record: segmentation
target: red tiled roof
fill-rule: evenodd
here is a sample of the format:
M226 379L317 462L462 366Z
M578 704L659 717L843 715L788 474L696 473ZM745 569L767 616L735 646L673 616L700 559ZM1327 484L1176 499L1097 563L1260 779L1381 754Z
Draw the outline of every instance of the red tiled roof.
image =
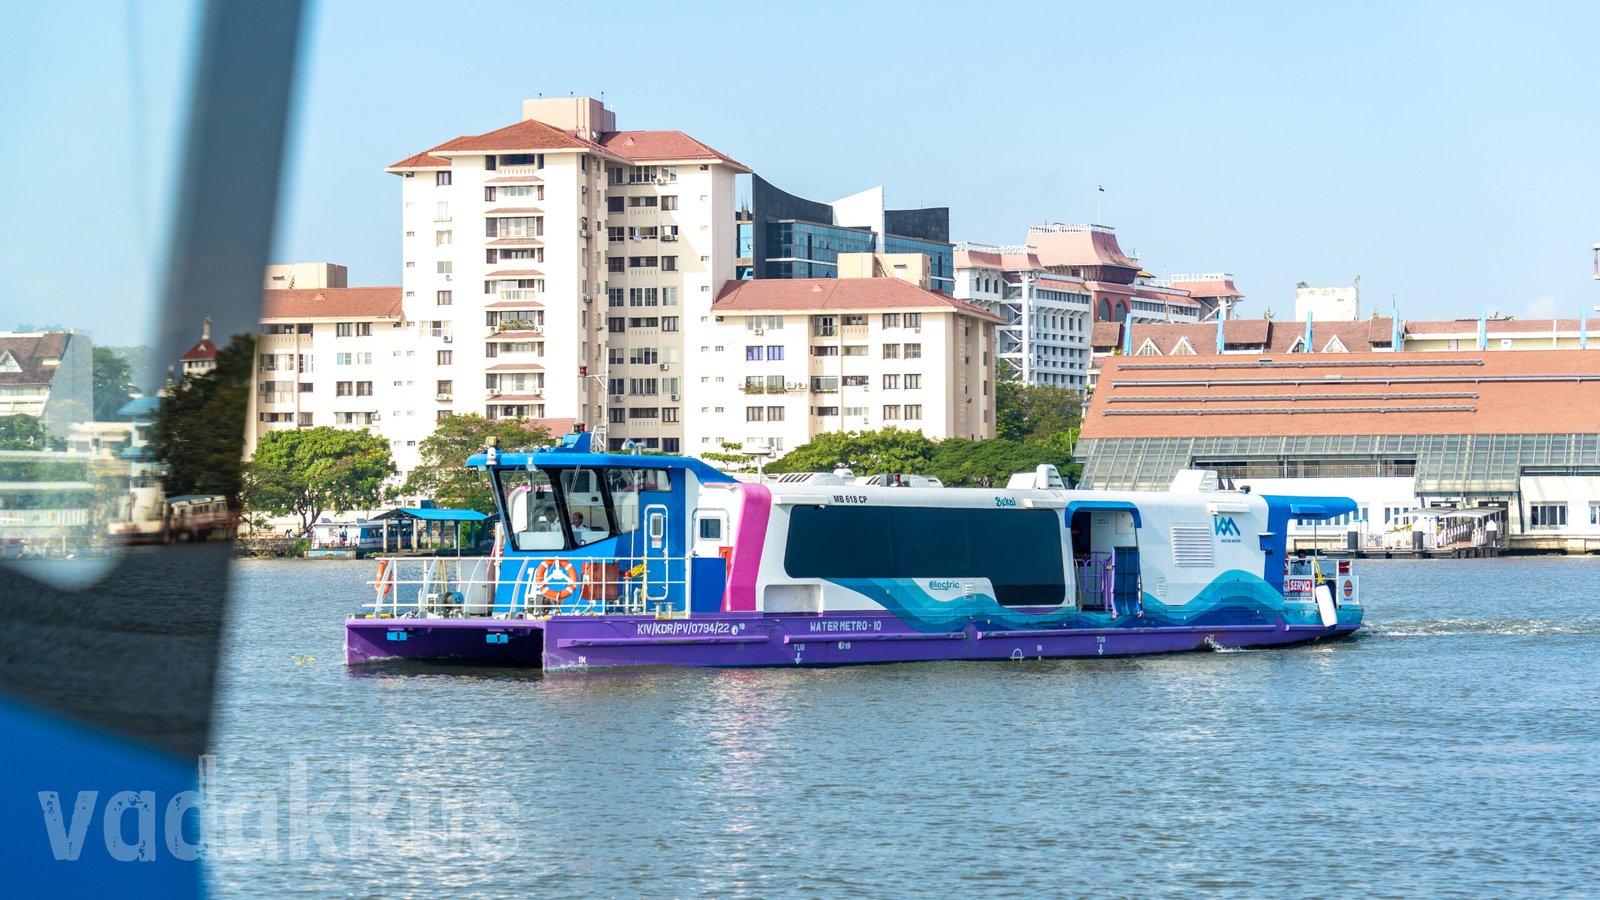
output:
M542 214L542 210L537 208L527 207L521 207L519 208L498 208L489 210L484 214L487 216L519 216L531 214Z
M996 322L1004 322L1001 317L975 305L940 294L894 278L831 278L827 279L765 279L726 282L712 307L713 313L750 311L811 310L851 311L855 310L946 309Z
M499 372L520 372L543 371L543 366L533 363L502 363L487 367L486 371Z
M492 247L507 246L515 246L519 247L530 246L542 246L543 242L536 238L500 238L486 242L486 246Z
M411 168L447 168L452 165L449 160L434 156L428 152L424 151L387 167L389 170Z
M604 147L545 123L534 120L525 120L480 135L459 137L436 147L431 151L434 155L526 152L573 149L605 152Z
M1188 296L1184 294L1147 286L1141 286L1134 289L1134 296L1144 299L1164 302L1170 305L1194 308L1198 308L1199 303Z
M1187 291L1191 296L1207 298L1236 297L1245 296L1234 285L1231 280L1186 281L1182 282L1176 281L1171 282L1171 287Z
M1120 345L1122 323L1110 321L1098 321L1093 323L1091 335L1091 345L1092 349L1113 348Z
M669 130L665 131L625 131L604 133L600 139L601 146L632 162L687 160L711 160L728 164L745 173L751 171L744 165L680 131Z
M1486 321L1487 333L1496 335L1519 334L1534 336L1547 336L1553 332L1578 332L1582 323L1577 319L1531 319L1527 320L1507 319L1494 319ZM1403 326L1404 335L1411 336L1438 334L1466 335L1475 336L1478 331L1479 321L1474 319L1439 321L1404 321ZM1600 333L1600 321L1591 320L1590 327Z
M1122 252L1114 232L1097 228L1071 231L1028 233L1027 245L1045 266L1085 266L1106 265L1136 269L1140 265Z
M292 290L276 289L264 291L260 314L260 319L373 318L401 318L403 289L398 286L386 287L325 288Z
M1565 350L1504 352L1401 352L1271 355L1267 366L1252 358L1205 356L1168 358L1121 356L1106 357L1082 427L1083 438L1204 437L1406 434L1594 434L1598 428L1592 411L1600 405L1600 351ZM1426 381L1400 382L1401 378L1422 378Z
M1001 254L996 252L973 250L955 250L953 262L955 268L967 268L984 267L998 269L1002 268L1002 261Z
M544 179L532 174L524 174L520 175L506 175L486 179L485 183L490 185L502 183L512 183L542 182Z
M524 301L504 300L485 303L484 308L488 310L509 310L542 309L544 305L540 302L530 300Z
M1388 347L1392 344L1393 319L1382 318L1347 322L1312 322L1312 343L1314 352L1322 352L1336 336L1347 351L1361 353L1370 351L1376 347ZM1305 336L1304 322L1272 322L1269 352L1285 353Z
M180 362L192 362L212 360L216 358L218 350L215 344L208 338L202 338L180 357Z
M486 340L493 341L518 341L538 338L542 340L544 336L541 331L529 329L499 331L489 334Z
M0 372L0 384L15 385L48 385L58 367L42 365L46 358L62 359L72 335L66 332L53 332L41 334L0 336L0 359L8 354L15 359L20 370L15 372Z

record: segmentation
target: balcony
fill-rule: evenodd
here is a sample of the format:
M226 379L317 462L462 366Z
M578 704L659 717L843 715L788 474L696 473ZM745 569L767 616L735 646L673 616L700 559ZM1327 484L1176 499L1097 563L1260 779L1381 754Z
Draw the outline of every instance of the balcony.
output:
M539 167L532 165L502 165L497 168L492 178L512 178L519 177L530 178L534 180L540 180L538 176L540 171Z
M497 297L502 301L512 300L521 301L528 301L535 300L540 291L532 288L502 288L497 293Z

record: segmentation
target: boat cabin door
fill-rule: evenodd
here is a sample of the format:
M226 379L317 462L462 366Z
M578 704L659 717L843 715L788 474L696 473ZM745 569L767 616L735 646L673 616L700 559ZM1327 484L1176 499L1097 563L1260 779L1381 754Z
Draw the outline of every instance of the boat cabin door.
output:
M662 602L669 599L670 583L668 525L668 508L661 504L652 504L644 507L645 531L643 595L646 602Z

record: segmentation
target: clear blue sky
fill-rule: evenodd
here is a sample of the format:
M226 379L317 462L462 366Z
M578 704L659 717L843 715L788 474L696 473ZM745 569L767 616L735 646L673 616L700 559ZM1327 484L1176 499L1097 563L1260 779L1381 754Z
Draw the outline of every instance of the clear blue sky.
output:
M883 183L891 206L949 205L954 240L1019 243L1028 224L1092 219L1096 183L1106 184L1103 219L1154 273L1230 270L1249 299L1241 314L1289 313L1294 284L1343 285L1360 274L1364 309L1388 310L1392 295L1407 319L1475 316L1481 306L1528 317L1600 305L1600 284L1591 279L1589 246L1600 240L1600 103L1600 5L1128 3L981 6L949 3L704 4L338 3L312 7L275 259L344 262L357 285L400 281L398 181L381 168L439 141L516 122L523 96L603 93L624 128L680 128L740 160L788 191L825 200ZM89 130L111 139L105 164L74 157L70 172L102 168L109 179L129 174L111 122L85 125L85 115L129 93L121 54L127 30L77 13L78 43L27 40L11 62L32 111L21 123L41 135ZM27 256L0 250L8 274L0 324L98 308L83 294L90 283L115 280L117 252L73 242L67 254L54 231ZM13 136L5 161L47 171L19 189L71 233L88 185L50 172L64 163L35 155L51 142ZM163 90L181 68L155 51L178 42L159 22L184 15L144 8L143 95ZM170 129L160 110L142 128L150 159ZM109 40L115 52L90 54L95 39ZM126 7L107 3L108 21ZM86 64L62 65L76 51Z

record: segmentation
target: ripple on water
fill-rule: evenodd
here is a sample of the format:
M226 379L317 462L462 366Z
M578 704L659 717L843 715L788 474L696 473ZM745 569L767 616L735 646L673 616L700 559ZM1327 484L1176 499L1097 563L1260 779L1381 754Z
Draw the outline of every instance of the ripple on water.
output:
M246 562L240 566L217 724L217 763L230 796L279 801L279 842L251 859L221 859L208 872L217 896L302 893L389 895L817 895L1265 893L1296 895L1534 894L1591 890L1600 874L1588 853L1597 829L1591 773L1600 718L1599 559L1359 563L1368 625L1356 639L1289 649L1109 660L906 665L825 670L648 670L559 674L418 664L344 668L340 622L370 577L371 563ZM299 859L285 818L296 796L328 802L331 845Z

